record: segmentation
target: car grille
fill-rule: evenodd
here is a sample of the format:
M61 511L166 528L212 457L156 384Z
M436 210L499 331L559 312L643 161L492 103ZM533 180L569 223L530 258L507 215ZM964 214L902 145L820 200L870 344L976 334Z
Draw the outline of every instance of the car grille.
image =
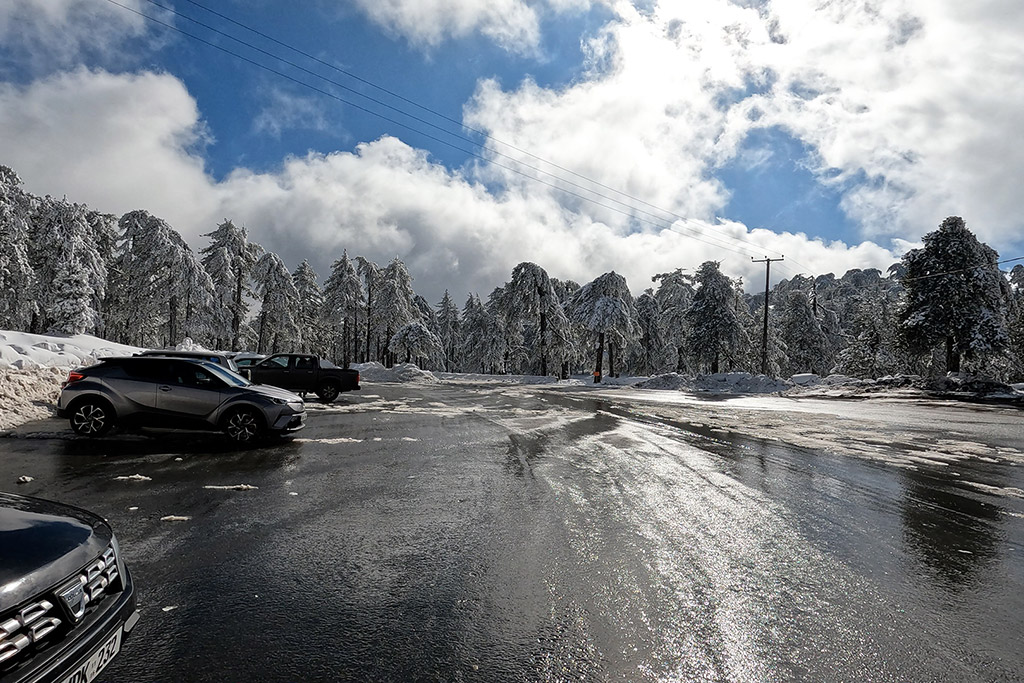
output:
M8 671L59 640L99 606L108 595L118 592L122 588L115 549L111 544L104 553L55 589L9 613L0 616L0 671Z

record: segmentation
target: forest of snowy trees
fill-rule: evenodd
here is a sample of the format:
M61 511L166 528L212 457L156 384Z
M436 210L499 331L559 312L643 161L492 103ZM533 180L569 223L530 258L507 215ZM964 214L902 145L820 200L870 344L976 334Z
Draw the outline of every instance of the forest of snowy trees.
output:
M435 305L416 293L407 267L397 258L384 266L343 251L323 281L305 260L290 271L277 255L248 240L246 230L229 220L210 228L207 244L196 253L167 222L140 209L117 218L62 199L29 195L15 172L0 165L0 328L41 333L89 334L140 347L165 347L189 338L211 349L315 352L343 364L373 360L389 365L410 360L429 370L554 375L585 372L597 375L760 371L764 294L749 295L712 260L690 273L680 270L652 275L652 286L635 298L625 278L612 271L584 284L553 278L538 264L525 262L515 267L508 281L482 298L471 292L461 308L447 291ZM1024 265L1002 273L994 250L978 241L959 217L950 217L885 274L873 269L780 281L769 294L768 374L785 377L801 372L873 378L900 373L933 376L962 369L1006 381L1024 378Z

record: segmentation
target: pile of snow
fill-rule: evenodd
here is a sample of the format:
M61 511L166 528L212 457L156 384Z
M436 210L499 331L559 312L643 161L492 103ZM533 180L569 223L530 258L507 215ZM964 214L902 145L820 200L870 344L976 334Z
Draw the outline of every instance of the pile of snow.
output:
M368 362L370 363L353 364L349 366L360 373L361 381L388 383L438 383L438 378L431 372L422 370L414 364L410 363L398 364L389 369L377 362Z
M143 350L137 347L118 344L89 335L79 335L64 337L9 331L0 331L0 368L11 367L21 369L32 367L52 367L69 369L74 367L91 364L98 358L103 356L130 355Z
M0 404L4 409L0 413L0 429L9 429L26 422L53 416L61 382L65 380L70 369L95 363L99 357L134 354L142 349L114 343L90 335L60 336L42 335L11 331L0 331Z
M788 381L742 372L732 372L688 377L674 373L663 374L636 384L635 388L648 389L676 390L722 394L747 394L776 393L785 391L792 386Z
M56 401L60 391L60 384L67 376L67 371L61 368L32 365L24 368L10 367L0 367L0 405L4 406L0 414L0 430L7 430L23 423L52 416L54 413Z

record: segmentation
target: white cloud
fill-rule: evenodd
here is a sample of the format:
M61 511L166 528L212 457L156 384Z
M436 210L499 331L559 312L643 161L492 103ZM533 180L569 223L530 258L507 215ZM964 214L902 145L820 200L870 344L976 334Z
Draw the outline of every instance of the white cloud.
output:
M1016 0L964 3L959 0L896 0L884 3L859 0L774 0L745 7L727 0L704 0L698 3L659 3L642 13L627 1L615 5L617 16L589 43L587 76L562 89L544 89L529 81L505 91L494 81L483 81L465 113L470 124L522 149L542 151L543 157L674 212L707 220L729 202L728 190L715 177L725 163L758 164L758 158L736 158L749 131L761 127L779 127L811 148L813 168L822 184L835 186L843 195L841 206L869 239L918 238L950 214L961 214L981 237L1002 248L1021 244L1022 221L1017 205L1019 179L1024 172L1024 146L1016 144L1024 111L1024 91L1016 86L1024 66L1024 16ZM610 212L598 216L614 225L623 219ZM496 149L517 157L517 152L497 145ZM496 176L509 174L491 167Z
M464 38L476 32L483 34L505 49L524 54L535 53L540 37L539 19L535 10L523 0L490 0L483 2L476 0L354 0L370 19L392 33L405 38L414 45L426 48L435 48L448 39Z
M327 131L330 125L322 99L296 95L276 87L269 89L265 96L266 102L253 121L253 132L259 134L267 134L279 139L282 132L291 129L301 129L319 131Z
M0 129L3 133L4 162L22 174L29 192L61 195L114 214L142 207L166 219L197 248L206 244L200 237L226 217L247 226L253 239L281 255L291 267L307 257L324 278L331 262L345 249L383 263L398 255L408 263L418 291L436 303L446 287L458 298L473 290L484 295L507 279L518 261L539 262L552 276L585 282L610 269L624 274L637 293L651 284L651 275L680 267L693 268L707 259L722 260L725 271L755 284L763 271L749 259L775 248L801 264L823 264L840 273L850 267L888 267L894 256L874 245L823 244L806 236L747 230L742 224L701 222L631 234L558 202L551 194L514 186L497 195L466 175L431 162L425 153L390 137L359 145L355 151L290 158L274 172L256 173L240 167L219 183L207 174L195 147L205 139L198 109L182 83L169 74L122 75L80 70L23 87L0 86ZM754 244L726 243L739 254L718 246L726 235ZM784 275L783 265L772 270Z
M110 3L94 0L4 0L0 5L0 44L17 59L11 61L22 71L27 69L36 74L46 73L58 68L77 65L84 53L105 64L119 64L123 58L120 49L126 40L146 33L145 19L139 15ZM119 0L120 4L135 10L141 10L142 0ZM158 12L151 8L149 14Z

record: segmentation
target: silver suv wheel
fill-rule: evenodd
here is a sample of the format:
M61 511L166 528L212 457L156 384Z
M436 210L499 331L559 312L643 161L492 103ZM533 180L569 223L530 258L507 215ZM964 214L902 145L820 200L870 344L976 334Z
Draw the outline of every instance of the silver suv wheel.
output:
M76 434L93 437L103 435L110 429L112 422L112 412L107 406L97 401L87 400L78 404L74 410L70 419L71 427Z
M258 417L252 410L246 409L240 409L231 413L226 420L224 430L229 439L238 443L246 443L252 441L259 435L261 425Z

